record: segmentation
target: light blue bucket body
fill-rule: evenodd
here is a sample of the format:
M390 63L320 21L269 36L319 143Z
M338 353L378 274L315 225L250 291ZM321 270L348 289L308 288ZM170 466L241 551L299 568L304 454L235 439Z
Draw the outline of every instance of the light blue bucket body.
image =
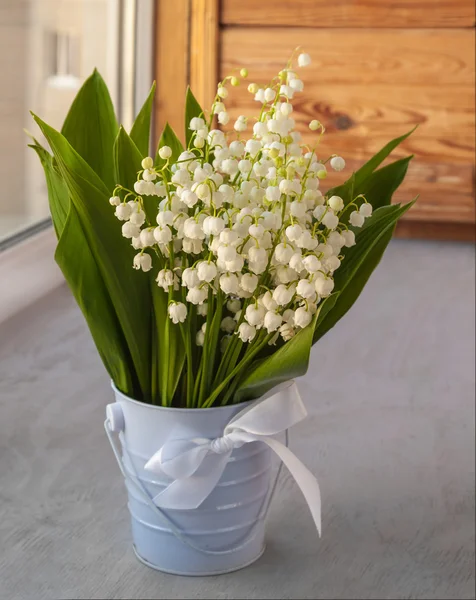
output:
M168 441L174 439L217 438L222 436L225 427L234 415L244 409L246 404L204 409L179 409L154 406L131 400L115 389L116 399L122 410L124 427L120 436L122 445L122 469L125 475L135 554L140 560L149 566L170 573L195 576L227 573L249 565L260 557L265 547L265 518L270 497L271 450L262 442L248 443L233 451L218 484L198 508L190 510L157 509L151 500L171 483L171 479L144 469L144 464Z

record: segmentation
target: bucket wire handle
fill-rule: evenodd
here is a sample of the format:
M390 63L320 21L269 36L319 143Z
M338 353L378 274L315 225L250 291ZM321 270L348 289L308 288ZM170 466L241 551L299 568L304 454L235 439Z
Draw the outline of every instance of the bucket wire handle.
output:
M125 469L121 455L113 436L113 431L111 427L110 420L106 419L104 423L104 428L120 470L124 478L129 481L144 499L154 513L167 522L175 536L183 543L196 551L209 555L223 555L232 553L240 550L252 541L256 535L259 522L267 517L270 505L275 492L282 469L282 462L280 462L278 469L269 493L265 497L256 520L251 527L250 531L246 534L238 546L234 545L233 548L218 550L208 550L195 545L186 537L184 533L165 512L155 504L149 493L138 477L134 464L128 453L126 445L120 434L119 435L122 444L123 452L127 457L132 468L133 474L128 473ZM285 431L285 446L289 447L289 436L287 428Z

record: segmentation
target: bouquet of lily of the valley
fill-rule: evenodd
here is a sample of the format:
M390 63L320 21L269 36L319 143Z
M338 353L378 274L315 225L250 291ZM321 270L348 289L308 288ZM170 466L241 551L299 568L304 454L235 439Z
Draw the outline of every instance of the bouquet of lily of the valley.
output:
M36 141L32 145L40 157L46 174L52 218L58 239L56 259L84 315L105 366L116 387L126 395L149 404L193 408L226 405L260 397L277 384L306 373L311 347L349 310L379 262L400 217L410 206L391 205L392 195L403 180L411 156L379 168L389 154L406 136L393 140L338 188L325 189L327 170L343 171L346 162L339 155L322 156L319 147L325 125L313 119L309 124L314 141L304 144L293 120L293 97L304 89L297 69L310 63L309 55L299 54L296 67L291 61L268 85L248 84L259 107L255 118L240 116L231 124L225 101L232 88L248 75L246 68L220 82L211 109L202 109L189 89L186 100L184 147L169 125L164 128L155 156L149 156L149 134L154 93L153 88L128 135L117 122L107 89L97 71L87 80L76 97L60 133L34 116L51 149L52 155Z

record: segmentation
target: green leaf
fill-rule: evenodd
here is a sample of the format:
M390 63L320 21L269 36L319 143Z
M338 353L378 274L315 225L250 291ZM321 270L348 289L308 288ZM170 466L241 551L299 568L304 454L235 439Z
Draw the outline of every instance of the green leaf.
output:
M151 118L156 88L156 84L154 81L148 96L135 120L130 133L130 136L141 154L142 158L149 155L150 147L150 140Z
M183 146L173 130L167 122L162 133L159 141L155 159L155 164L160 168L164 165L166 161L159 156L159 149L164 146L168 146L172 149L172 154L169 160L169 162L173 163L177 160L179 156L183 151Z
M142 157L137 147L131 138L121 125L114 146L113 152L114 160L114 168L116 181L121 183L125 187L132 190L137 178L137 173L141 168L141 163ZM154 226L158 208L157 196L143 196L144 207L147 219L150 224Z
M366 163L356 172L355 182L357 186L361 184L390 154L391 152L414 132L417 127L416 125L415 127L405 134L391 141L387 144Z
M121 235L121 228L108 201L108 192L95 185L95 173L75 151L63 136L37 117L34 117L50 145L62 176L69 190L71 201L77 212L85 240L98 266L100 274L108 293L127 344L141 389L142 397L137 400L150 401L150 368L151 304L149 289L149 279L141 272L136 272L132 269L133 249ZM78 269L77 262L67 265L67 269ZM94 295L96 289L92 288L84 291Z
M67 187L62 178L61 175L54 165L54 160L50 153L35 140L34 144L28 146L35 150L38 155L44 170L47 185L49 205L56 236L59 240L65 225L70 205L69 193Z
M118 131L118 125L107 86L98 72L94 70L93 74L87 79L79 91L68 113L62 128L61 133L76 151L100 177L108 189L112 190L115 184L113 174L113 144Z
M137 381L133 364L121 327L93 252L87 242L75 207L72 205L55 253L55 258L82 312L90 330L98 352L109 375L114 382L117 388L127 395L134 398L141 392Z
M398 160L374 172L358 186L353 188L350 192L347 198L347 202L358 195L362 194L372 206L374 210L384 206L390 205L393 195L404 179L407 172L410 160L414 157L410 156L403 159ZM347 224L351 213L354 208L350 206L339 219L342 223ZM359 206L364 200L360 200L355 203Z
M134 373L130 355L113 307L96 263L84 236L76 209L71 205L68 189L60 174L53 164L54 158L35 140L35 144L31 146L37 153L43 166L47 183L50 208L56 233L59 239L55 254L55 258L86 320L100 356L110 377L114 380L118 389L133 397L140 391L137 382L132 380ZM87 292L94 288L94 295ZM70 267L75 264L75 268Z
M165 291L158 287L151 277L150 283L154 314L155 328L153 332L152 345L152 353L156 358L156 374L158 379L156 383L157 397L154 402L156 404L169 405L177 387L181 374L185 358L185 352L180 332L179 325L174 325L167 315L168 301L168 295ZM169 398L158 398L158 393L161 388L161 384L166 378L168 382L167 386ZM168 326L168 334L165 333Z
M125 187L132 190L137 178L138 171L141 170L141 162L142 158L138 148L122 126L121 126L115 141L113 149L114 163L114 170L115 180Z
M315 327L325 316L332 308L336 302L339 294L333 294L322 302L314 316L313 323L301 330L290 340L281 346L276 352L265 358L257 361L250 367L251 372L240 385L234 396L234 402L241 402L259 397L278 384L303 375L306 373L308 367L310 352L312 346Z
M411 131L393 140L387 144L358 170L343 184L328 191L328 196L337 195L343 198L346 204L357 195L364 192L359 191L360 187L371 175L380 164L389 156L392 151L415 131L415 126Z
M414 201L403 206L397 205L383 207L379 209L368 219L365 225L356 236L356 245L346 250L342 265L336 272L334 280L336 289L340 294L335 306L316 327L314 335L314 344L340 320L352 306L359 296L373 271L379 263L386 248L391 238L398 219L413 205Z
M390 205L393 194L401 184L407 172L410 161L414 157L410 156L405 158L398 160L374 172L366 179L355 188L357 194L363 194L367 200L371 203L374 210L384 206Z
M190 122L192 118L197 117L203 117L204 112L192 92L190 88L191 87L187 87L185 109L185 132L186 146L188 147L193 133L190 129Z
M216 298L216 306L214 306L214 314L209 316L207 313L207 347L202 348L207 354L207 359L204 363L204 367L206 364L206 370L202 375L202 380L205 384L205 389L209 392L216 372L215 368L215 364L217 352L220 353L219 346L220 326L222 321L223 303L223 297L220 289ZM211 313L211 305L209 301L209 310Z
M151 351L155 362L153 368L151 365L151 389L155 392L152 402L165 405L164 399L161 400L159 390L164 379L168 379L168 388L169 400L172 398L178 384L185 356L179 327L169 321L167 337L165 333L167 314L168 296L163 290L159 288L151 275L150 280L150 291L153 314L154 327L151 331ZM137 178L137 172L141 167L141 155L132 139L121 126L114 147L115 170L117 181L131 190ZM150 224L154 225L157 212L157 198L153 196L144 196L143 201L147 218ZM169 126L166 135L173 143L174 133Z

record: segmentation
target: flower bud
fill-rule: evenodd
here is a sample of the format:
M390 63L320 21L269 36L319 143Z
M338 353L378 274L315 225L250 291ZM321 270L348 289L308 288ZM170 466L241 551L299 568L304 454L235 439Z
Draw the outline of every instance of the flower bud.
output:
M333 211L340 212L344 207L344 202L342 198L334 195L334 196L329 197L328 204Z
M172 149L168 146L164 146L159 149L159 154L160 158L165 159L167 159L171 157L172 155Z
M340 171L344 169L345 167L345 161L342 157L338 156L331 158L330 164L332 168L336 171Z
M141 163L142 169L152 169L154 163L152 158L151 157L147 157L143 159Z
M301 53L298 57L298 66L300 67L304 67L308 66L311 62L311 58L310 58L309 54L305 53Z

